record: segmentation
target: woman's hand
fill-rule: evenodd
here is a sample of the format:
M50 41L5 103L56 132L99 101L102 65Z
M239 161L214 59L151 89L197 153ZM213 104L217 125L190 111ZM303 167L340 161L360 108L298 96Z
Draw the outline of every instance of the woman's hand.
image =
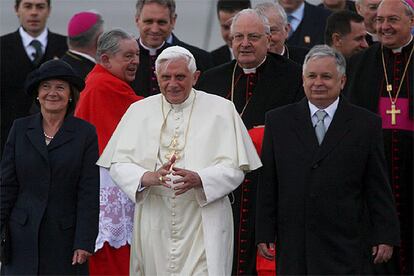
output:
M81 264L85 263L87 260L92 254L86 251L81 249L77 249L76 251L75 249L72 260L72 265Z

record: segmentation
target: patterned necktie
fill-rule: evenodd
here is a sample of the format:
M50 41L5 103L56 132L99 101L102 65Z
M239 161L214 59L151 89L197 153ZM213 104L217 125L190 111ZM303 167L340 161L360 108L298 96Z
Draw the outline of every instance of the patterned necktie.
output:
M318 120L315 126L315 131L318 141L319 145L321 144L324 138L326 131L324 123L324 119L327 115L327 113L323 110L319 110L314 114L316 115Z
M36 67L40 62L42 58L43 54L42 50L42 46L40 42L37 40L35 39L31 41L30 44L35 50L35 53L32 54L33 60L32 62Z

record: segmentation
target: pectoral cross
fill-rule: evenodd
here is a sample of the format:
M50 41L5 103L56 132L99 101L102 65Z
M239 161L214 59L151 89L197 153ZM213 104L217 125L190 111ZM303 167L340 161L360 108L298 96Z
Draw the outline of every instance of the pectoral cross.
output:
M386 110L386 114L390 114L391 116L391 123L392 125L396 125L396 116L397 114L401 114L401 110L400 109L396 109L395 103L392 103L391 106L391 110Z

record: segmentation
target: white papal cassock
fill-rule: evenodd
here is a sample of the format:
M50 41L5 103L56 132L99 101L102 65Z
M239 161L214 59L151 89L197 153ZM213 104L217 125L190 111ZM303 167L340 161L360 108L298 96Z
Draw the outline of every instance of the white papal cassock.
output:
M193 275L197 274L222 275L230 275L232 266L233 244L233 223L231 207L227 196L241 183L245 172L261 167L260 160L244 126L232 103L223 98L193 89L187 99L181 105L169 104L161 94L150 97L133 104L125 114L100 158L97 165L109 169L111 177L130 198L136 202L130 271L130 275ZM202 188L193 189L176 197L171 189L161 186L154 186L138 191L141 177L147 171L154 171L168 161L173 153L178 158L174 166L198 172L202 182Z

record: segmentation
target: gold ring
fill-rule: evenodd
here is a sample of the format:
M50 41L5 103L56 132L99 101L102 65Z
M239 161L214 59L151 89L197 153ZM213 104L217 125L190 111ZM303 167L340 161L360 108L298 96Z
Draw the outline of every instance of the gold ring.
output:
M159 176L159 178L158 178L160 182L163 182L163 176Z

